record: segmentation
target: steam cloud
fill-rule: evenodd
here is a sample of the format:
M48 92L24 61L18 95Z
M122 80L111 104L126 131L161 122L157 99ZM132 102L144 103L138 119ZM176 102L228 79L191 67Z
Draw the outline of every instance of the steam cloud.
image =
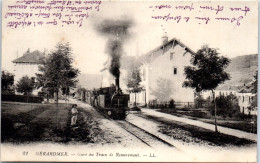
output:
M130 36L129 29L132 25L133 24L131 20L116 20L106 19L99 23L96 28L99 33L108 37L108 40L106 44L106 51L104 52L108 53L111 58L111 61L109 69L110 72L114 77L119 78L120 76L120 61L123 51L123 45L126 39Z

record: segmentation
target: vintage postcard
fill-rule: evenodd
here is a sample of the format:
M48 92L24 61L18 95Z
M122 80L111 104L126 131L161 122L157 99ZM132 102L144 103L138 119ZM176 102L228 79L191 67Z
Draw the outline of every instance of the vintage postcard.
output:
M122 1L76 0L2 0L2 20L1 115L1 161L45 161L108 162L257 162L257 97L258 65L258 1Z

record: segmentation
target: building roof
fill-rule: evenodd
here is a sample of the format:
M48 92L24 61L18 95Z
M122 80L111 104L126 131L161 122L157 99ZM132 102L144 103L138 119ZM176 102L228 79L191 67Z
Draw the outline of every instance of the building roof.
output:
M42 53L37 50L36 51L30 52L23 53L25 54L23 56L12 61L14 63L32 63L39 64L41 63L41 59L45 57L44 56L43 53Z
M190 49L190 48L185 45L179 40L178 40L175 38L174 38L170 40L164 44L163 44L156 48L150 51L142 56L141 57L141 62L150 62L152 57L153 59L159 56L163 53L164 53L170 49L172 47L176 46L177 44L184 48L185 48L186 51L192 54L195 54L195 52ZM161 50L161 54L160 52Z
M137 67L142 65L145 62L149 62L153 59L159 56L163 53L167 52L170 48L176 46L177 44L181 46L182 47L184 47L186 51L192 54L195 54L195 52L194 52L180 41L175 38L174 38L165 43L166 44L161 45L153 50L152 50L147 53L143 55L138 57L134 56L128 56L124 55L121 57L120 64L121 65L120 69L127 69L131 68L131 64L133 64L134 63ZM101 71L100 69L101 72L106 70L107 68L108 70L109 62L110 61L106 61L103 65L104 65L104 67Z

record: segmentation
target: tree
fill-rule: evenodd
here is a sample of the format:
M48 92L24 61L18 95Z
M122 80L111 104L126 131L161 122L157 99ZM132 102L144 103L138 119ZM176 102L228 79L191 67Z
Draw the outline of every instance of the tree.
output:
M215 93L214 91L217 86L227 80L229 80L229 74L224 71L230 62L231 61L227 58L222 56L219 56L219 52L215 49L214 48L210 48L206 45L205 45L193 55L192 54L191 64L194 66L189 66L185 67L184 71L186 76L187 81L184 81L183 86L185 87L189 87L194 88L196 92L207 91L211 91L213 95L213 97L215 108L215 130L217 133L217 120L216 116L217 112L215 97Z
M221 95L217 97L216 96L215 102L216 100L216 105L218 110L217 115L222 115L224 117L228 116L229 117L233 117L231 116L235 115L240 112L240 108L238 104L238 99L235 95L231 94L230 95L224 96L225 95ZM211 113L214 114L214 105Z
M83 92L86 92L86 89L80 85L78 85L75 92L76 92L77 97L81 98Z
M76 78L80 71L72 66L73 61L71 49L69 45L69 43L58 43L55 50L50 53L43 61L42 59L42 66L39 66L39 70L43 73L37 74L38 86L38 87L41 86L45 88L53 88L53 89L56 94L56 100L58 104L58 94L60 89L65 90L67 90L63 92L69 92L69 88L71 87L75 87L77 82Z
M17 92L20 92L25 94L26 95L32 92L32 91L34 87L33 81L27 76L23 76L18 82L16 85L17 89Z
M7 89L8 87L13 85L14 83L14 75L6 71L2 71L1 78L1 88L3 89Z
M132 68L129 68L129 70L127 76L127 87L128 87L130 92L133 93L135 93L135 103L134 103L136 107L136 93L137 93L141 92L142 88L140 85L141 80L140 71L138 67L136 66L132 66Z
M255 109L257 109L257 92L258 78L258 71L256 71L256 75L254 76L255 80L253 82L251 86L252 87L251 92L251 93L255 94L251 103L249 107L250 112L251 111Z

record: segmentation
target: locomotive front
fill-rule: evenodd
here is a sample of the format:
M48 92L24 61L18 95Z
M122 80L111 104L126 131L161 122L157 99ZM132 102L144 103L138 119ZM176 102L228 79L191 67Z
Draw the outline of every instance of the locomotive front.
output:
M119 78L116 78L115 81L115 86L109 87L101 88L97 91L93 92L94 96L93 100L92 101L92 105L104 113L108 116L114 119L124 119L126 118L128 109L129 109L128 106L129 95L125 94L123 94L121 88L120 90L119 82Z

